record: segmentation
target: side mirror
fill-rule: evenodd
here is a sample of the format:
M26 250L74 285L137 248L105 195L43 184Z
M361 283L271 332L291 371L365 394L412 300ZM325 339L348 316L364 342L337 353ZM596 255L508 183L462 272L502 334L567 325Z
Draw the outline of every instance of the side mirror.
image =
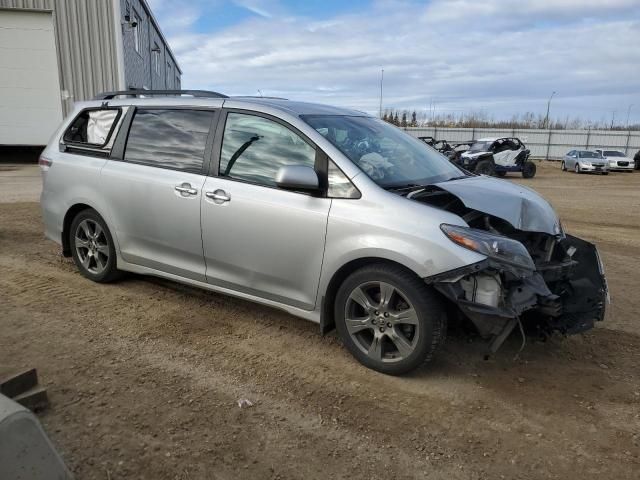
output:
M276 183L279 188L290 190L315 191L319 190L319 180L316 172L312 167L303 165L287 165L279 168L276 177Z

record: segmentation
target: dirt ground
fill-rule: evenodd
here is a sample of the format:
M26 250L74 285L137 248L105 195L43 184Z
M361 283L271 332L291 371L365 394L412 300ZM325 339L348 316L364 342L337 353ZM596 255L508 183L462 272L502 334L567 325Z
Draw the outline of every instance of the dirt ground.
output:
M517 358L520 341L515 335L493 359L483 361L484 344L465 333L452 331L440 358L407 377L393 378L365 369L349 357L334 333L322 338L317 326L272 309L156 279L134 276L113 285L93 284L79 275L70 260L62 258L56 245L44 239L37 199L15 201L11 181L0 182L0 364L4 368L37 367L42 382L48 389L52 406L39 418L78 479L262 479L379 478L514 479L537 478L576 479L638 479L640 474L640 305L640 173L614 173L606 177L561 173L557 164L539 164L539 175L528 181L513 177L547 196L559 212L566 230L595 242L600 246L613 298L604 323L585 335L529 343ZM0 176L34 176L35 167L3 167ZM240 409L236 403L241 397L253 401L254 407Z

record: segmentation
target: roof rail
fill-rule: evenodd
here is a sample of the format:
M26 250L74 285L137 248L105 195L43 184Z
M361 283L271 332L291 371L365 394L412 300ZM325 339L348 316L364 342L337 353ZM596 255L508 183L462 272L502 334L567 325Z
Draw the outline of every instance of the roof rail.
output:
M189 95L195 98L228 98L228 96L217 92L202 90L152 90L136 89L132 90L116 91L99 93L93 98L96 100L109 100L119 96L137 97L146 96L174 96Z

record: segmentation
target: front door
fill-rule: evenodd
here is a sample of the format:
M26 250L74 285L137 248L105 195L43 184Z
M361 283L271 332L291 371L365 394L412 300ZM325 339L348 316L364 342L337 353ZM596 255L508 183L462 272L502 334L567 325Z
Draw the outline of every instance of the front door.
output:
M316 151L309 141L287 126L273 119L253 114L230 112L227 116L220 154L219 175L206 178L202 200L202 229L207 281L216 285L308 310L314 309L323 256L327 221L331 200L305 193L282 190L276 186L275 178L279 167L289 164L315 166Z
M147 108L137 110L131 124L123 160L109 160L101 171L101 187L110 209L109 214L122 258L128 262L196 280L205 281L205 267L203 254L200 222L202 189L205 182L205 162L212 140L210 132L215 112L211 110Z

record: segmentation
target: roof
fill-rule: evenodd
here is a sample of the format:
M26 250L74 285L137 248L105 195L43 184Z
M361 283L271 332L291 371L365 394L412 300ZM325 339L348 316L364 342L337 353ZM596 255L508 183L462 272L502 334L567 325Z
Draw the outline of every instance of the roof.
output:
M362 116L368 116L368 114L360 111L318 103L295 101L280 98L260 97L247 97L240 96L236 97L230 97L226 101L241 102L251 104L255 104L267 106L296 115L339 115Z
M155 106L160 105L175 106L179 105L186 106L205 106L209 105L219 107L222 101L225 107L232 108L245 108L268 107L294 116L309 115L330 115L353 116L369 116L367 113L355 110L323 104L307 102L294 101L278 98L239 96L212 98L212 97L168 96L152 96L154 97L134 98L95 99L90 103L84 102L92 105L101 104L106 101L111 105L140 105L151 104Z

